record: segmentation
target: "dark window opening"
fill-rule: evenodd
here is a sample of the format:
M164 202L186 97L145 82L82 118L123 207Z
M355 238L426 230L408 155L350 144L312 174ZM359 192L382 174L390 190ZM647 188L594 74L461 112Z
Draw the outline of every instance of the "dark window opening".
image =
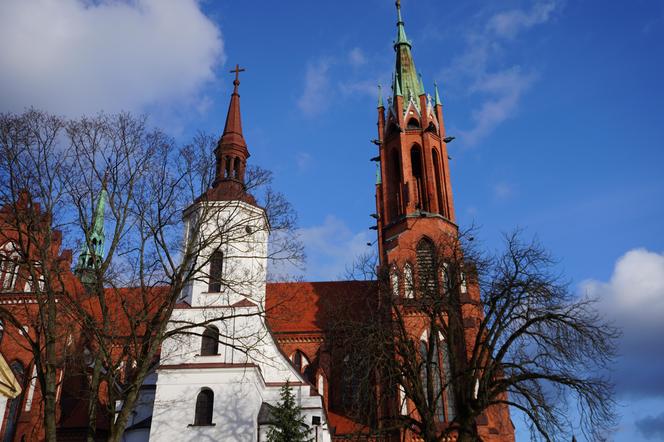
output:
M202 335L201 350L201 356L210 356L218 354L219 336L219 331L217 327L213 326L207 326L204 331Z
M415 118L410 118L407 124L407 129L419 129L420 127L420 122Z
M209 282L208 288L208 292L215 293L221 291L222 276L223 270L223 253L219 252L214 252L211 257L210 261Z
M207 426L212 425L214 393L209 389L203 389L198 395L196 400L194 426Z
M302 354L299 350L294 353L293 358L293 364L296 369L301 373L302 371Z
M391 202L390 212L392 220L393 220L402 214L402 207L401 190L400 188L402 180L401 169L401 164L398 150L393 148L391 155L390 168L388 169L389 175L389 189L390 195L389 199Z
M437 151L434 149L432 152L432 159L434 168L435 180L436 193L438 205L438 211L441 215L446 216L447 211L444 204L443 193L443 183L441 179L439 157Z
M420 342L420 348L422 360L422 382L425 398L430 407L434 409L434 415L438 421L444 421L444 406L443 402L442 375L439 362L440 357L437 340L433 337L431 344L425 341ZM432 348L429 348L430 344Z
M240 165L240 159L236 157L234 161L233 173L233 177L236 179L239 179Z
M416 208L424 210L428 209L426 194L426 189L423 174L423 168L422 155L419 146L414 146L411 150L411 171L415 182L416 202Z
M225 172L224 177L226 178L230 178L231 174L231 159L230 157L226 157L225 164Z

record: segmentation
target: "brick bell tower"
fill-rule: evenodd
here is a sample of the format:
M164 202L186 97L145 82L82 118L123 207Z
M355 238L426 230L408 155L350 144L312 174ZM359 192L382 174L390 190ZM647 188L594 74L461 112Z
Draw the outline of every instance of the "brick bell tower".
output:
M406 34L399 1L397 1L397 36L394 46L396 60L390 95L385 108L381 93L378 104L378 141L381 167L376 186L379 256L382 265L403 265L405 261L413 259L417 244L424 235L434 240L443 233L457 235L446 142L451 141L452 137L446 137L441 102L437 87L434 83L434 98L425 92L421 76L416 70L411 51L412 45Z

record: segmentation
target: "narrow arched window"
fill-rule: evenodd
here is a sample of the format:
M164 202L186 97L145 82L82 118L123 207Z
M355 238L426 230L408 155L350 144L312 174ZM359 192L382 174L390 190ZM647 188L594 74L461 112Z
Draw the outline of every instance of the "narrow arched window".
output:
M7 404L8 412L5 429L3 442L9 442L13 441L15 434L23 398L23 392L15 398L9 400ZM11 369L22 390L25 391L25 369L22 363L18 361L14 361L10 366Z
M205 329L202 335L201 348L200 356L210 356L218 354L219 334L219 330L216 326L208 325Z
M407 262L404 266L404 298L414 298L414 283L412 266Z
M450 423L455 418L456 414L455 400L454 391L452 383L452 377L450 361L450 355L447 343L445 340L441 340L440 344L445 386L445 399L447 419Z
M291 357L292 362L295 367L300 373L304 373L306 369L310 364L309 360L303 352L299 350L296 350Z
M418 243L416 252L417 256L417 261L419 282L419 286L422 294L429 296L435 296L438 288L437 267L437 260L435 254L435 248L433 243L429 239L425 238Z
M393 297L394 296L399 296L399 275L397 270L396 267L393 267L390 272L390 284Z
M400 157L398 149L394 148L391 152L388 170L388 193L389 191L388 199L390 206L390 213L392 220L402 214L402 199L401 192L402 174Z
M233 178L238 179L239 179L240 169L240 159L236 157L234 160L233 173Z
M444 414L443 395L441 378L442 374L439 362L440 355L438 349L437 340L433 340L430 343L424 340L420 340L420 352L422 360L421 369L421 376L424 396L430 408L437 420L444 421ZM432 348L428 348L431 344Z
M422 153L419 146L416 145L411 148L410 156L411 154L411 171L415 187L415 199L416 197L415 205L417 209L428 210L427 196L426 191L426 186L424 178L423 168Z
M6 244L1 253L0 251L0 278L2 278L2 290L9 291L14 289L18 275L19 263L19 255L14 244L10 242L11 243Z
M226 157L225 162L225 172L224 177L226 178L230 178L231 176L231 159L230 157Z
M443 191L443 184L440 171L440 163L438 153L436 149L433 149L432 154L432 159L434 170L435 179L436 195L438 206L438 211L441 215L446 216L447 211L444 204Z
M213 392L209 388L204 388L198 395L196 400L194 426L207 426L212 425L214 398Z
M213 293L220 292L222 283L223 271L223 253L219 251L213 253L210 259L210 266L209 277L208 292Z

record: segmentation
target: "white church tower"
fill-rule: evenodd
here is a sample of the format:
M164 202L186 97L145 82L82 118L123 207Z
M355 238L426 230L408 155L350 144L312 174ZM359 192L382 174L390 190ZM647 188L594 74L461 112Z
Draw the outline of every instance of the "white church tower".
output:
M216 174L212 187L186 210L184 216L187 235L197 241L201 250L193 267L195 278L183 289L182 300L171 316L171 328L192 325L188 331L166 339L162 345L149 440L159 442L186 441L265 441L270 422L271 410L279 401L281 388L286 382L290 384L311 430L311 437L323 442L331 441L322 399L280 351L264 320L269 226L266 213L246 190L245 181L246 161L249 155L242 131L238 89L240 68L235 68L236 75L224 132L215 150Z

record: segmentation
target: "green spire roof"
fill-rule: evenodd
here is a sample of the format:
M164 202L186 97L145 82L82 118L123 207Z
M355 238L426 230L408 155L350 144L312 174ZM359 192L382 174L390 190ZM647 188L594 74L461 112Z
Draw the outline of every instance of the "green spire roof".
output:
M394 48L396 53L396 60L394 86L394 97L402 95L407 99L415 98L424 93L420 78L418 76L411 53L411 44L406 35L404 23L401 14L400 0L397 0L396 4L398 17L397 28L397 38L394 44Z
M442 105L442 101L440 100L438 88L436 81L435 83L434 81L435 97L434 105Z
M108 196L106 188L106 178L104 178L101 191L98 197L94 211L91 228L89 235L89 244L87 241L79 257L76 269L83 282L91 282L89 275L86 275L86 271L93 270L96 265L103 260L105 239L104 218L104 212Z

